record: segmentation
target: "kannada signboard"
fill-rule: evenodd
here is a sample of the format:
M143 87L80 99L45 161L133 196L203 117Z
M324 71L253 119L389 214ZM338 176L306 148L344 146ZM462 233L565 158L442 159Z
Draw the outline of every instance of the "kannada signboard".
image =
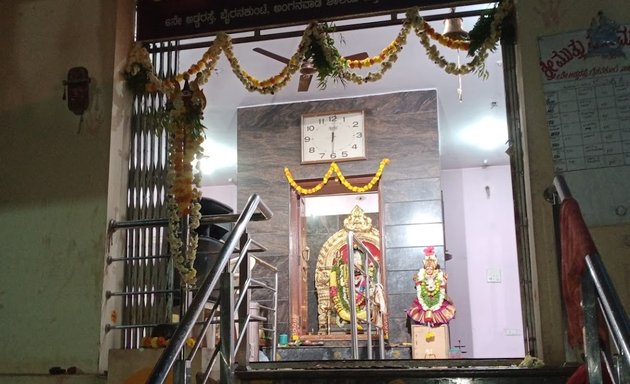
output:
M293 25L316 20L343 18L373 14L384 14L417 6L434 8L448 5L453 1L437 0L238 0L137 0L137 40L142 41L151 41L208 35L221 31L229 32L247 30L266 27ZM480 1L469 1L468 3L477 3Z

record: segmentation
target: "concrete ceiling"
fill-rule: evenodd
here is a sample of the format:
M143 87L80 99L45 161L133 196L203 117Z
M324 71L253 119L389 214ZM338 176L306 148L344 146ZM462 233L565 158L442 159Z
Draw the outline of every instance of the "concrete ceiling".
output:
M508 164L509 159L505 152L507 148L507 128L505 116L505 98L503 80L503 71L500 49L490 54L486 62L489 77L485 80L473 73L460 77L463 91L461 102L457 93L460 79L456 76L447 74L429 59L415 34L411 32L398 60L380 81L363 85L329 83L325 90L319 88L315 77L308 92L297 92L299 76L295 76L288 85L275 95L264 95L248 92L232 72L227 60L222 56L215 73L205 87L205 92L208 102L203 123L207 127L206 154L210 157L201 164L204 171L202 186L211 186L236 184L236 109L240 107L361 96L411 90L436 89L438 94L438 113L440 140L441 169L453 169ZM233 49L243 68L258 78L265 78L279 72L284 65L280 62L253 51L256 46L289 58L297 49L299 37L237 44ZM396 37L400 29L398 25L378 28L349 31L333 35L342 54L349 55L360 52L366 52L371 56L376 54ZM181 68L187 68L201 57L205 49L184 50L181 56ZM450 61L457 62L458 56L457 52L439 45L440 52ZM471 30L477 18L465 18L464 29ZM457 11L484 9L486 5L459 7ZM443 31L443 21L437 21L430 24L438 31ZM459 52L459 58L463 64L469 60L465 52ZM435 10L421 15L444 13L448 10ZM220 168L212 170L214 164L224 164ZM304 30L303 25L289 30Z

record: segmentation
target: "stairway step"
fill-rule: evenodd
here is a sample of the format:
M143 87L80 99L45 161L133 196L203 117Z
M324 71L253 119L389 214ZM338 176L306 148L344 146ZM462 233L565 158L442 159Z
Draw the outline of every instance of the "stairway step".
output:
M300 361L337 360L351 360L353 357L351 348L348 347L348 341L327 341L327 344L323 346L297 346L279 347L276 351L276 361ZM387 346L385 349L385 359L390 359L394 360L403 359L411 359L411 347L397 347ZM368 356L366 342L365 340L359 340L358 344L359 348L359 358L366 360ZM373 356L378 357L379 351L378 344L373 344ZM271 352L269 348L264 348L263 351L267 356Z
M269 384L321 384L325 383L340 384L453 384L482 384L489 383L522 384L564 384L569 376L576 370L577 366L530 368L520 368L516 365L520 360L503 360L469 359L467 360L377 360L307 361L251 363L249 370L237 370L236 374L243 383L253 383L262 380ZM510 364L508 365L494 365L499 362Z

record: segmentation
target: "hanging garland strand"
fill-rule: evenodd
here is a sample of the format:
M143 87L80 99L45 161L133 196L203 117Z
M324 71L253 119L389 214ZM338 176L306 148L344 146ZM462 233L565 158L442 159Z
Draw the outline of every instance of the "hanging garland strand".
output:
M469 42L451 39L438 33L420 16L418 8L413 8L408 11L398 36L377 55L363 60L350 60L343 57L339 52L329 34L331 27L325 24L311 23L306 28L296 51L279 73L262 80L258 79L242 68L233 51L233 45L229 36L222 32L217 34L215 40L200 60L183 73L176 75L172 80L160 81L153 72L153 67L143 59L147 54L136 52L144 49L140 44L136 44L130 53L124 75L131 89L138 93L143 90L152 92L163 91L165 87L172 87L174 82L182 82L185 74L190 77L202 73L197 79L200 86L207 82L223 51L233 71L248 91L271 95L286 86L291 78L300 68L301 63L311 58L319 75L320 86L325 87L326 78L352 81L360 84L379 80L397 59L397 55L407 42L407 36L413 28L429 58L448 73L456 75L466 74L476 70L483 74L483 65L489 51L494 49L501 35L502 22L513 10L513 0L503 0L492 10L483 16L491 19L490 27L475 35L477 40ZM446 60L441 54L437 46L430 43L431 39L450 49L467 50L472 58L467 64L460 65ZM380 63L379 70L361 76L349 70L367 68ZM148 86L142 88L142 81Z
M363 186L360 187L352 185L345 177L338 166L335 162L331 163L321 182L312 188L304 188L298 184L296 182L288 167L284 168L285 177L291 186L301 195L306 195L315 193L322 189L328 182L333 173L335 173L342 184L349 190L357 193L361 193L369 191L374 187L381 177L384 167L391 161L386 158L381 161L378 169L375 174L369 182Z

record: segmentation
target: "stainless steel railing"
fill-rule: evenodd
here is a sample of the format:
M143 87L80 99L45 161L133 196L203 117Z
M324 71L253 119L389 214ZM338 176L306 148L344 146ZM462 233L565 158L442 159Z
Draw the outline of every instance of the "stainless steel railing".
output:
M171 323L173 296L180 293L184 297L179 287L174 287L173 267L165 242L168 219L134 219L126 221L109 221L108 238L110 245L116 232L122 232L122 241L126 246L125 256L109 255L106 260L109 268L121 263L122 282L119 287L113 287L105 292L105 299L120 298L122 307L122 315L119 321L114 320L105 326L105 332L121 331L122 349L132 349L142 347L142 339L150 334L151 329L158 325ZM239 214L202 215L200 225L218 224L232 226L239 218ZM250 221L268 220L263 213L255 211ZM206 252L199 248L197 252L197 257L207 256L218 251Z
M630 383L630 322L619 297L599 254L595 252L589 255L585 255L586 271L582 279L582 303L584 319L584 342L585 358L588 370L589 384L603 383L602 360L612 379L615 383ZM554 178L554 186L561 202L572 197L565 179L559 175ZM612 345L604 347L600 344L598 311L601 313L611 338Z
M257 210L266 219L271 219L272 213L255 193L250 198L225 242L217 262L201 284L182 317L178 326L154 368L147 382L151 384L163 383L169 371L174 367L175 383L190 383L190 355L187 359L183 353L186 340L210 299L211 294L221 283L219 299L202 328L202 335L197 340L192 352L197 352L203 335L207 330L218 309L221 311L220 321L221 346L215 352L203 375L208 375L216 357L221 354L221 383L232 382L236 363L247 364L247 343L242 343L247 332L247 326L252 319L248 314L250 293L248 288L251 284L249 261L249 250L254 241L246 235L246 228ZM237 247L241 250L232 269L227 267ZM236 319L234 310L238 311L238 322L241 335L235 337L234 325ZM239 269L239 289L234 288L234 272Z
M360 273L362 277L366 282L365 297L366 318L365 322L367 338L367 357L369 360L373 359L372 333L375 329L379 339L379 358L384 359L385 352L384 343L383 318L381 309L377 307L376 318L374 322L372 318L373 294L380 284L382 284L380 263L361 241L355 237L353 231L348 231L347 241L348 247L348 292L352 293L349 299L351 319L351 333L352 353L353 359L359 360L358 332L358 321L357 317L355 281L354 282L355 271ZM363 254L364 258L361 264L364 268L358 268L354 264L354 253L353 251L355 247ZM370 277L370 266L374 267L374 277Z

